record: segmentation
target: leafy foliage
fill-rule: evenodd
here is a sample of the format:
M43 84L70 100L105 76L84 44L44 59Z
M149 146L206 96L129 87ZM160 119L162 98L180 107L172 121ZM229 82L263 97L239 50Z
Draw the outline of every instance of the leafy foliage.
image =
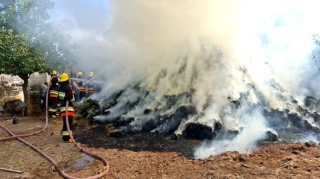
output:
M72 53L67 38L58 33L53 31L52 25L47 21L50 17L47 10L53 7L54 4L49 0L0 0L0 73L17 75L24 81L23 88L24 98L27 103L29 98L28 87L28 80L30 75L35 72L48 72L54 69L58 71L62 71L66 68L68 68L73 61Z
M18 33L27 34L30 36L38 36L37 34L41 33L48 25L46 22L50 17L47 10L53 8L54 3L49 0L0 0L0 7L3 18L0 25L6 29L13 29L15 35Z
M12 30L2 30L0 33L0 73L10 74L17 75L21 77L27 77L34 72L44 72L48 70L48 67L43 58L37 51L34 47L30 46L25 36L20 34L14 35Z
M53 69L59 71L63 71L71 66L69 65L74 63L72 52L73 47L69 42L70 40L66 37L59 33L54 31L52 25L47 21L50 17L47 11L53 7L54 3L49 0L0 0L0 25L2 30L7 30L11 29L14 35L23 34L26 38L27 41L37 54L41 54L44 60L40 62L47 63L42 66L48 66L48 72Z

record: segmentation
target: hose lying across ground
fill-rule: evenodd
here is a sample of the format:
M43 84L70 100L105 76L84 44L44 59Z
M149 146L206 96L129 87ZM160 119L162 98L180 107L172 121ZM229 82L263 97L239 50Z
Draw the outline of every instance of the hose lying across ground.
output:
M46 122L44 127L40 130L32 133L16 135L7 128L4 126L0 124L0 127L4 129L6 131L12 136L10 137L0 138L0 141L4 141L9 140L16 139L20 141L33 149L39 153L44 157L51 162L60 174L62 176L67 179L77 179L77 178L70 176L63 172L61 168L59 166L51 157L47 155L35 146L25 140L21 138L38 134L42 132L47 128L48 124L48 95L51 82L52 78L51 78L47 89L46 98ZM71 131L69 127L68 116L68 106L69 104L67 100L66 107L66 119L67 129L70 135L70 137L73 143L80 151L85 153L95 158L100 160L104 163L105 167L104 166L104 171L100 173L97 175L90 177L87 178L89 179L96 179L106 175L109 169L109 165L107 161L103 158L95 154L89 152L83 149L80 145L76 143L72 135Z

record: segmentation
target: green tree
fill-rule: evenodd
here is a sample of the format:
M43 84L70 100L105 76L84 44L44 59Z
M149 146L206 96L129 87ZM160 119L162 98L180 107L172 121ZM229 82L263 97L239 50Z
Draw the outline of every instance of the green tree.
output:
M8 74L17 75L24 81L23 88L24 98L27 103L29 97L27 89L28 89L28 80L31 74L35 72L44 72L48 71L48 67L42 55L33 47L29 44L25 36L20 34L14 35L12 30L1 30L0 33L0 74Z
M54 8L54 3L49 0L0 0L0 7L2 18L0 18L0 24L2 29L12 29L14 34L25 34L29 42L33 46L42 54L44 58L51 68L59 71L63 71L71 66L71 64L75 63L74 58L72 54L72 50L74 49L74 45L70 43L70 38L64 36L58 32L54 31L52 24L48 22L50 15L48 14L48 10Z
M47 21L50 17L47 11L53 7L54 3L49 0L0 0L0 25L1 37L0 62L1 68L0 73L16 75L23 79L24 83L23 88L24 98L27 103L29 98L28 87L28 79L31 74L35 72L48 72L52 70L62 71L69 67L74 62L70 44L68 38L59 33L54 31L52 25Z
M0 0L0 6L2 17L3 17L1 23L2 27L9 29L13 29L15 34L20 33L25 33L32 36L39 36L44 29L46 29L46 26L50 26L50 24L46 22L50 17L47 10L53 8L54 3L49 0Z

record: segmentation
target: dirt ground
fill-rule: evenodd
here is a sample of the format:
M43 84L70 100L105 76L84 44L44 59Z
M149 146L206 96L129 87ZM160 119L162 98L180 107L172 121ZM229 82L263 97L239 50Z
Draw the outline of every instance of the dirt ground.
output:
M110 171L102 178L119 179L127 179L131 178L142 179L183 179L187 178L194 179L226 178L230 179L237 178L320 178L320 147L311 142L306 143L284 144L267 144L258 148L250 154L241 154L237 152L226 152L219 156L215 156L202 160L192 158L194 147L202 141L186 140L182 140L173 141L168 137L150 136L146 134L141 134L133 136L117 137L109 137L112 126L95 124L91 125L84 119L75 121L75 130L73 131L75 139L84 149L99 155L107 159L110 164ZM55 160L64 171L69 175L74 177L85 178L95 175L103 170L103 165L100 161L87 156L82 153L71 143L62 141L60 134L62 126L62 118L49 119L49 124L47 128L44 132L34 136L23 138L27 141L33 144ZM0 170L0 179L20 178L31 179L50 179L62 178L49 161L29 147L17 140L0 141L0 167L10 169L23 171L21 174L10 172ZM0 118L0 123L10 129L16 134L28 133L36 131L44 127L45 121L44 117L19 117L19 124L12 124L12 120L9 116L5 118ZM0 138L10 136L4 130L0 130Z

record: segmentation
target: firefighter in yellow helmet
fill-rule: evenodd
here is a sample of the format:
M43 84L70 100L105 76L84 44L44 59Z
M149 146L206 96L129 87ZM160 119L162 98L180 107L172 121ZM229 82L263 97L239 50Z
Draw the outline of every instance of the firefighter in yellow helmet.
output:
M57 75L57 73L54 69L50 74L51 75Z
M91 71L88 76L88 80L86 84L87 97L89 97L95 92L94 81L92 79L94 75L93 71L92 73Z
M82 73L81 71L77 73L77 78L80 80L76 82L78 83L77 84L79 88L78 90L77 88L76 95L76 101L79 102L85 97L86 93L83 80Z
M68 110L68 120L70 129L72 132L73 124L74 111L73 104L72 100L75 93L74 89L73 91L69 82L69 75L66 73L62 73L64 74L61 74L59 82L60 85L58 93L58 99L61 105L60 110L60 114L63 118L62 138L65 141L69 141L70 139L70 135L67 129L66 120L66 110ZM66 109L66 102L69 101L68 109Z
M58 79L57 72L54 70L50 73L51 77L51 81L49 90L48 105L49 116L53 117L54 118L56 117L57 113L58 95L58 90L59 88L58 83Z

